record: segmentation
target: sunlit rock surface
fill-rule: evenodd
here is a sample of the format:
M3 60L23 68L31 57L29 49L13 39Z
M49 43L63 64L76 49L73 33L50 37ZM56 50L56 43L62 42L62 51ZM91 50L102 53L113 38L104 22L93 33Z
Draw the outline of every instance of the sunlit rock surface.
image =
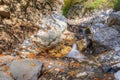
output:
M106 23L106 20L109 18L110 14L114 11L111 9L107 9L109 10L104 10L96 11L92 13L93 18L91 20L92 24L99 23Z
M26 53L24 54L31 53L38 53L37 48L39 47L46 48L50 48L54 47L59 43L60 43L65 39L69 38L69 40L70 40L74 39L74 35L72 33L68 32L67 31L67 25L66 20L60 13L56 13L56 12L51 15L48 15L44 18L43 19L42 24L38 24L40 28L36 34L31 35L31 37L23 42L22 47L23 48L25 48L21 50L23 54Z
M64 31L67 29L67 25L65 21L65 19L61 14L57 14L56 13L52 14L50 17L50 15L46 16L43 20L43 22L40 26L41 29L40 29L36 35L35 34L33 39L32 37L33 41L35 41L41 44L42 45L47 47L48 46L54 45L55 44L59 42L61 42L62 38L60 37L62 36Z
M8 64L14 60L18 59L18 57L11 56L9 55L6 56L2 55L4 56L0 56L0 66L3 65L4 65Z
M22 60L13 60L15 61L11 62L10 67L10 71L12 75L15 80L38 80L39 76L40 76L43 64L39 61L38 60L24 59Z
M13 78L9 76L4 72L0 71L0 80L13 80L15 79L11 79Z

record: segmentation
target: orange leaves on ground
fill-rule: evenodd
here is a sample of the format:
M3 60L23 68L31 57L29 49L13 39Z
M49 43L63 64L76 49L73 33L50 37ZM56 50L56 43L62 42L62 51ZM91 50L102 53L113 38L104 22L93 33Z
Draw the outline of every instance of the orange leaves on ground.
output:
M36 54L30 53L31 54L27 54L27 58L34 59L36 58Z
M57 58L61 58L63 55L59 53L57 54L52 55Z
M8 71L5 73L9 76L12 76L12 74Z
M0 54L0 57L4 56L4 54Z
M18 55L22 55L22 54L19 50L17 53Z
M9 70L9 67L7 66L3 66L3 67L5 71Z
M53 57L60 58L64 56L69 53L69 52L71 49L71 47L69 46L60 46L62 45L59 46L54 49L49 51L49 54Z

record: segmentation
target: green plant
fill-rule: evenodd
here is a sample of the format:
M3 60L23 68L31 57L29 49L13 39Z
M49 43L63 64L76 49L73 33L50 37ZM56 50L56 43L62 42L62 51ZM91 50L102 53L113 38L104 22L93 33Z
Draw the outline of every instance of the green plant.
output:
M94 8L95 9L100 7L100 4L102 4L103 0L97 0L91 3L91 8Z
M64 0L64 5L62 11L63 11L63 15L66 16L70 8L76 4L74 3L78 3L83 1L81 0Z
M72 7L75 5L76 5L76 3L83 6L82 13L85 14L90 12L94 10L95 9L100 9L113 8L115 11L120 10L120 0L64 0L64 5L62 11L63 11L63 15L66 16L71 8Z
M114 10L116 11L120 10L120 0L115 0L114 3Z
M63 11L63 15L67 15L68 12L70 8L72 1L73 0L64 0L64 4Z

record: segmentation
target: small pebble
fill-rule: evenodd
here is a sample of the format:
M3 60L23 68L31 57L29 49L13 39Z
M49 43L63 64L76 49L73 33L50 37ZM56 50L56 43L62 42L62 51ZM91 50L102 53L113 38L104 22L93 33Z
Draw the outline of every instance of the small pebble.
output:
M87 72L81 72L83 73L78 73L76 76L77 78L88 75Z

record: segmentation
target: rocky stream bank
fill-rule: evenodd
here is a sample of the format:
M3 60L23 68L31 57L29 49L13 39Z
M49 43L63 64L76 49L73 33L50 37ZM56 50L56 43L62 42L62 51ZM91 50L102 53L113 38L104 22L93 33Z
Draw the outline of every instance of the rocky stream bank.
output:
M101 10L91 13L91 15L76 20L72 19L68 19L63 16L61 12L61 7L63 4L63 0L56 0L56 3L51 4L46 0L32 0L28 3L24 0L19 1L15 0L15 1L11 0L11 2L6 0L0 0L0 21L1 19L0 26L0 80L120 80L120 12L115 12L111 9ZM53 6L51 9L51 5Z

